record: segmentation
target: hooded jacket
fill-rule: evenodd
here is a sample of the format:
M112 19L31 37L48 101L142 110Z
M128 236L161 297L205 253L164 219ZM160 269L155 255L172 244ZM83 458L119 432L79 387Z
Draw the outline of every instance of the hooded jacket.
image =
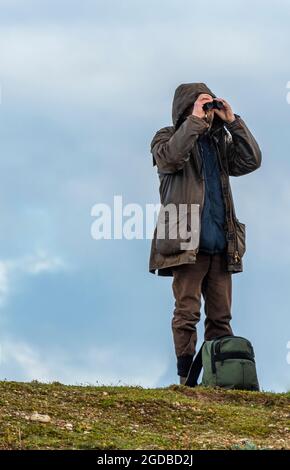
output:
M180 241L186 241L182 238L172 239L168 234L170 230L165 230L166 238L157 238L157 224L154 230L149 261L149 271L154 274L157 269L158 275L169 276L173 275L171 267L186 263L195 263L199 247L201 220L205 196L205 176L202 166L202 159L198 143L199 137L206 133L209 127L206 121L193 115L184 118L184 113L194 102L200 93L209 93L214 99L216 95L203 83L188 83L179 85L175 91L172 104L172 126L163 127L156 132L151 142L150 148L153 160L153 165L156 165L160 183L159 190L161 206L165 207L170 204L175 206L178 216L177 224L181 223L181 216L178 208L181 203L187 205L189 218L188 229L193 239L197 237L195 245L190 249L181 249ZM260 167L262 158L261 151L254 137L241 117L235 113L235 120L229 124L224 122L220 117L215 114L210 131L211 138L218 158L220 180L225 210L225 223L227 268L229 272L234 273L243 271L242 258L246 250L245 237L245 224L237 219L235 212L229 177L246 175ZM191 204L197 208L198 230L196 235L197 220L193 221L190 209ZM169 223L165 216L164 222L166 227Z

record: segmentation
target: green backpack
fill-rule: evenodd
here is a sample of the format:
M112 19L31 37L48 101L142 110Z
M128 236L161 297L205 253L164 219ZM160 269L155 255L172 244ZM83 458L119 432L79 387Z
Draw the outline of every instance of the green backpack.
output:
M196 386L202 367L203 373L201 385L211 387L220 387L228 389L234 389L259 391L259 385L256 371L255 358L253 347L250 341L245 338L237 336L222 336L204 342L191 365L185 384L192 387Z

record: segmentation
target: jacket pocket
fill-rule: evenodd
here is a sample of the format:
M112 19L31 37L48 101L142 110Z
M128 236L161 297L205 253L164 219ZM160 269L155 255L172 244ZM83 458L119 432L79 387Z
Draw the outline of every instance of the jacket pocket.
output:
M188 250L197 248L199 228L199 205L195 204L193 209L193 213L191 215L188 211L182 212L178 212L176 218L174 212L170 214L166 211L160 211L157 224L156 247L157 252L163 255L172 255L181 253ZM193 214L194 220L191 219Z
M236 230L236 248L238 252L239 257L242 258L246 250L246 226L245 224L241 222L236 218L235 220Z

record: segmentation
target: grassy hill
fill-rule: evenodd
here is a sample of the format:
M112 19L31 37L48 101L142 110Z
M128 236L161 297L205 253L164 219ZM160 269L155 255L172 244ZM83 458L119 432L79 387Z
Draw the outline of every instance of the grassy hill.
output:
M144 389L138 386L65 386L59 383L45 384L35 382L27 383L5 382L0 382L0 449L177 449L290 449L290 393L282 394L217 390L198 387L193 389L183 385L174 385L164 388Z

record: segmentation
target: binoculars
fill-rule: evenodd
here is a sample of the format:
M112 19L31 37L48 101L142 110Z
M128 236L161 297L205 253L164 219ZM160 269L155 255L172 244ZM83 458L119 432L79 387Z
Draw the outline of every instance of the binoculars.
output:
M211 101L213 102L208 102L203 105L203 110L207 112L208 111L214 109L222 109L223 107L223 106L222 102L215 100Z

